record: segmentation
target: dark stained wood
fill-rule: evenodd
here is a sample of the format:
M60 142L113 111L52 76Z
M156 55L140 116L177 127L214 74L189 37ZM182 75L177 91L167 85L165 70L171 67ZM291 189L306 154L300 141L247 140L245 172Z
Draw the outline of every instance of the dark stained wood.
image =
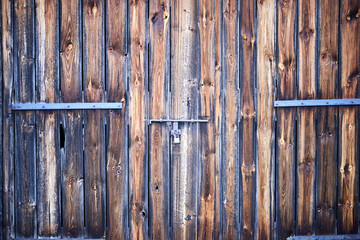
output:
M108 239L124 239L127 237L128 215L128 180L127 145L126 137L127 135L125 118L127 105L125 101L126 81L126 21L127 17L126 12L126 1L119 0L115 1L111 0L107 0L106 5L106 64L107 94L108 102L123 102L123 109L120 111L109 111L108 114L107 165L108 197Z
M198 87L198 64L197 59L198 55L197 50L198 45L197 36L198 31L197 20L197 2L192 0L174 1L172 3L171 24L172 30L171 41L172 51L171 94L171 118L176 119L195 119L199 118L198 107L199 96ZM180 123L179 127L182 131L179 144L174 142L172 137L171 141L171 221L172 233L171 238L188 239L197 238L198 210L198 177L199 173L198 158L198 125L193 123Z
M314 191L315 176L316 136L315 122L316 114L316 108L298 108L297 141L297 218L297 229L296 231L298 235L311 235L314 231L315 192ZM299 49L299 53L298 92L298 99L316 99L316 91L315 87L316 83L315 53L316 47L316 34L315 18L316 14L315 9L315 2L310 0L301 0L299 3L299 13L298 17L299 25L298 33Z
M34 237L37 235L36 212L36 165L35 114L32 112L21 112L15 114L15 134L16 138L15 145L15 166L16 170L15 179L15 228L17 237ZM34 1L20 1L15 1L14 41L15 45L15 73L14 77L15 89L15 101L23 103L35 101L35 65L34 60L35 56L34 45Z
M3 155L2 162L2 169L3 173L2 178L3 192L1 201L3 206L2 217L2 224L3 226L0 238L7 239L14 236L14 159L14 131L13 120L14 122L13 114L9 114L8 107L13 98L13 89L14 79L13 72L14 68L13 61L14 54L13 41L14 24L13 23L13 3L9 1L1 1L1 11L2 40L1 44L2 52L2 76L3 82L2 86L3 96L2 114L3 118L2 145L2 151Z
M336 173L338 152L337 151L337 137L338 107L324 107L318 109L318 123L317 142L318 146L317 153L318 170L316 182L317 183L316 192L316 225L315 234L334 234L336 230L336 187L337 174ZM336 0L327 0L325 1L320 1L319 10L319 40L320 48L318 64L319 72L318 98L329 99L338 98L338 28L339 2Z
M147 184L148 179L147 174L148 174L147 149L147 142L146 109L146 84L147 76L145 71L146 67L145 57L147 57L146 50L146 0L133 0L129 1L130 37L131 70L129 92L130 90L129 109L129 129L130 143L129 162L130 174L129 178L130 192L129 202L130 218L130 239L146 239L148 235L148 188Z
M254 22L254 1L241 1L241 28L240 37L241 41L240 56L240 61L242 65L240 75L240 144L240 168L241 176L240 181L241 211L240 215L241 223L241 236L245 239L254 239L254 228L255 218L254 214L255 208L255 191L256 187L255 180L255 133L255 122L254 120L256 115L255 108L254 90L255 80L255 43L256 45Z
M257 220L256 233L257 239L272 239L274 216L274 204L273 200L274 196L273 173L272 169L275 163L275 126L274 121L275 111L273 107L275 91L275 45L275 11L276 1L271 0L267 1L257 0L258 20L258 38L257 61L258 84L257 103L257 166L256 182L257 200L256 216Z
M239 33L238 0L225 0L223 8L224 25L223 42L224 60L223 75L224 107L223 105L224 117L223 156L222 171L221 177L222 177L223 192L222 209L223 213L222 226L224 239L238 239L240 234L239 223L239 150L239 103L239 77L238 72L239 62L238 47L239 41L238 37Z
M83 135L81 111L68 111L66 112L61 112L61 119L64 137L63 149L61 149L62 189L62 216L63 236L68 237L78 237L83 235L84 219L84 184L83 161ZM81 13L79 1L63 0L61 2L60 44L60 79L62 96L61 97L61 102L81 102L82 98L81 57L81 32L80 19Z
M338 233L343 234L358 233L358 216L359 184L359 144L359 108L353 107L339 107L339 158L338 173ZM340 66L341 75L340 73L341 98L360 98L359 86L360 76L360 47L359 43L360 29L360 2L356 0L346 0L340 2L340 53Z
M201 70L200 83L200 114L201 118L208 119L209 123L200 125L200 174L199 178L200 184L199 221L199 226L198 239L213 239L214 235L215 215L215 200L216 196L215 191L215 156L216 152L215 143L215 85L215 4L213 0L199 0L199 12L198 23L200 39L200 66Z
M222 209L221 211L222 199L221 169L222 147L222 133L223 113L222 109L223 105L222 82L222 21L223 11L221 7L222 0L215 0L215 14L214 12L215 20L215 80L214 84L215 90L215 108L214 112L215 142L215 184L215 227L214 225L215 230L214 235L215 239L220 239L221 233Z
M84 141L85 187L85 218L86 236L90 238L98 238L104 236L105 232L106 215L105 196L106 189L105 182L105 129L103 111L98 110L84 112ZM102 0L87 0L83 2L83 56L84 102L102 102L104 98L105 85L104 80L104 35L103 10L104 4Z
M55 237L59 236L61 227L60 216L61 212L60 203L60 150L58 120L58 113L54 111L49 112L39 111L36 113L37 161L37 213L38 237ZM59 47L58 20L58 2L55 0L48 1L42 0L37 0L36 3L36 88L36 95L37 102L58 102L59 79L58 76L58 51Z
M277 209L277 213L278 239L285 239L295 233L295 188L294 184L295 178L295 111L294 107L289 109L277 109L277 121L276 144L277 180L276 187L277 191L276 196L277 201L276 205ZM289 100L295 98L295 85L296 61L294 39L296 8L296 1L288 1L282 0L277 2L277 15L278 21L277 37L278 41L277 45L278 53L277 66L279 75L277 84L278 100Z
M169 29L170 19L170 1L166 0L162 1L156 0L149 1L150 21L150 58L149 107L149 117L153 119L166 118L169 116L168 103L169 82L170 64L167 60L170 56L170 33ZM169 190L170 182L169 175L169 167L170 163L169 154L169 144L168 125L161 123L153 123L150 127L149 138L150 136L149 149L149 206L149 230L151 239L170 239L169 223L170 207L169 201L170 199Z
M4 172L5 172L3 168L0 171L0 178L1 180L0 189L0 236L1 240L3 237L3 189L3 184L2 184ZM3 130L3 110L2 112L3 106L3 96L2 98L3 93L1 89L0 96L0 122L0 131L2 136ZM4 138L0 137L0 147L1 145L0 154L0 166L3 167L3 148L2 150L3 143L3 139ZM4 81L1 73L0 79L0 83L2 87ZM2 37L2 20L0 23L0 33ZM2 63L3 59L1 57L0 59L0 69L2 69ZM0 46L0 53L2 56L2 43ZM0 18L3 13L0 12ZM1 10L1 5L0 8Z

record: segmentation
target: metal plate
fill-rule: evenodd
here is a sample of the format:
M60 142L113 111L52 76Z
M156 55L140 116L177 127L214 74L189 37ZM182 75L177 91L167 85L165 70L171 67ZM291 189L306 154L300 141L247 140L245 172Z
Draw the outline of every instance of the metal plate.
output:
M105 103L17 103L9 105L9 110L18 111L42 110L92 110L103 109L107 110L114 109L122 109L122 103L120 102L116 102L112 103L108 102L103 102Z
M360 105L360 99L320 99L316 100L289 100L275 101L274 103L274 107L307 107L328 106L345 106Z

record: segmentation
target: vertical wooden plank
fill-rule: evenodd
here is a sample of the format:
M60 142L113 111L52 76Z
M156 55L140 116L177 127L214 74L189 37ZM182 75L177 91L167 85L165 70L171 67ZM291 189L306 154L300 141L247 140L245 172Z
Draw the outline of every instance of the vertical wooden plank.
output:
M60 150L58 120L58 113L54 111L49 112L40 111L36 112L37 131L36 135L37 139L37 155L38 159L37 164L37 211L38 237L55 237L59 236L61 226L60 217L60 161ZM58 4L57 0L46 1L44 0L36 0L36 86L37 102L58 102L58 85L59 81L58 74L58 65L59 61L58 56L59 43L58 24Z
M3 183L3 178L5 170L3 168L3 148L2 150L3 143L2 145L3 140L2 136L3 132L3 110L2 112L3 106L3 93L2 89L3 83L3 77L1 73L0 75L0 82L1 86L0 99L0 110L1 108L0 117L0 134L1 132L0 141L0 147L1 145L0 154L0 166L2 166L2 168L0 171L0 226L0 237L2 240L3 236ZM2 43L0 46L0 52L1 56L0 61L0 68L2 72L2 63L3 59L2 57L3 53L2 48ZM0 23L0 39L2 39L2 20ZM0 6L0 19L2 19L2 14L3 14L1 10L3 6Z
M99 238L104 236L106 219L105 194L105 128L103 112L99 110L85 112L84 127L84 137L85 191L85 216L86 236L92 238ZM102 102L104 99L105 84L104 77L104 45L103 0L85 0L83 3L83 42L84 98L85 102Z
M315 195L314 189L315 173L316 139L316 131L315 126L316 112L316 108L298 108L297 141L297 230L297 234L302 235L308 235L313 233ZM301 0L299 3L299 14L298 18L299 24L298 34L299 48L299 57L298 61L299 65L298 88L298 99L316 99L316 91L315 87L316 83L315 53L316 47L316 26L315 19L316 15L315 8L315 1Z
M197 37L197 2L192 0L174 1L172 3L172 29L171 44L172 48L171 97L171 117L174 119L198 119L198 92L197 65L197 48L198 44ZM171 192L172 196L171 200L172 206L171 208L172 238L185 239L197 238L198 204L198 176L199 172L198 167L198 128L196 124L186 123L180 123L179 127L182 131L180 139L180 143L175 143L172 139L171 150Z
M272 239L273 235L274 207L273 203L274 195L274 190L272 170L275 162L275 146L274 142L275 136L275 128L274 123L275 111L273 107L273 103L275 98L275 58L275 7L276 2L272 0L268 1L257 0L258 20L258 36L257 59L258 86L257 101L257 152L256 199L257 203L256 214L257 223L256 230L256 239Z
M214 235L215 239L221 239L221 234L222 208L221 210L222 198L221 169L222 149L222 140L223 106L223 100L222 89L223 85L222 80L222 24L222 10L222 0L215 0L214 14L215 16L215 77L215 104L214 116L215 138L215 197L215 231Z
M67 237L78 237L83 235L84 219L84 204L83 193L84 189L83 156L83 135L81 111L69 111L65 112L61 112L62 127L63 137L61 145L62 179L62 217L63 235ZM61 15L60 38L60 74L61 90L62 94L61 98L62 102L82 102L81 54L81 29L80 20L81 14L80 5L80 1L61 0Z
M343 234L358 233L358 206L359 172L358 168L359 164L359 151L358 146L359 136L359 108L353 107L339 107L339 138L340 145L339 152L340 160L339 158L338 189L338 233ZM360 98L359 86L360 74L360 47L359 43L360 27L360 2L356 0L347 0L341 1L340 12L340 37L341 87L340 98Z
M126 117L126 110L125 97L127 76L126 71L126 29L127 14L126 11L126 1L116 0L107 0L106 9L106 62L107 96L108 102L123 102L123 110L108 111L108 144L107 149L108 203L108 208L109 224L108 235L109 239L124 239L127 237L128 217L128 181L127 146L126 136L127 136L125 117Z
M148 200L147 183L148 179L147 174L148 169L147 164L147 150L146 111L146 82L147 78L145 66L146 50L146 7L146 0L133 0L129 2L130 26L130 39L131 65L130 88L129 116L130 146L130 158L129 162L130 172L129 180L130 190L130 239L146 239L148 232L148 213L147 204Z
M15 164L16 168L15 181L16 190L15 195L15 221L16 237L36 237L37 233L36 216L36 165L35 116L34 112L28 111L26 112L20 112L15 114L15 133L16 137L15 146ZM15 57L15 101L20 103L35 102L35 75L34 60L35 56L34 45L34 1L26 0L15 1Z
M3 229L1 235L4 239L9 239L10 237L14 237L14 165L14 131L13 120L14 122L13 114L9 114L8 107L9 103L11 103L13 99L13 83L14 78L13 76L14 70L13 59L14 55L13 40L14 25L13 22L13 2L9 1L1 1L2 39L2 73L3 83L2 87L3 95L3 105L1 110L3 114L3 128L2 137L3 163L2 167L3 171L3 176L2 180L3 186L3 198L1 199L3 203L3 222L2 220Z
M324 107L318 109L318 123L317 142L318 146L317 150L318 164L317 163L318 170L316 182L316 226L315 233L328 235L336 233L336 187L335 189L337 177L336 173L337 165L337 137L338 107ZM336 0L319 1L319 35L320 53L318 62L319 72L319 82L317 94L318 98L327 99L338 98L338 30L339 2Z
M239 38L238 40L239 26L238 7L239 5L237 0L224 0L224 39L223 43L224 55L224 85L223 89L224 93L224 104L223 108L224 114L224 120L223 157L222 170L223 200L222 204L223 216L223 239L238 239L240 234L239 225L239 151L239 132L238 128L239 116L239 82L238 67L239 61L238 48Z
M241 69L240 76L240 132L240 150L241 166L240 170L241 174L240 183L240 191L241 201L240 199L241 211L240 215L241 223L241 236L245 239L254 239L254 228L255 194L256 185L255 184L255 133L255 122L254 120L256 116L255 109L254 89L255 87L255 36L254 13L254 1L241 1L241 28L240 37L241 41L240 56Z
M216 196L215 191L215 156L216 152L215 143L215 96L215 31L215 2L212 0L199 0L199 12L198 23L200 39L200 66L201 70L200 83L200 114L201 118L208 119L209 123L200 125L200 174L199 178L200 184L199 221L199 228L198 239L213 239L215 228L215 200Z
M278 239L284 239L295 234L295 155L295 114L296 110L293 108L286 109L282 108L277 110L277 138L276 142L277 182L276 186L277 190L277 219ZM278 89L278 100L290 100L295 98L295 92L296 62L294 38L295 31L296 1L289 1L281 0L277 2L278 15L277 19L277 29L278 71L279 76L277 85Z
M169 61L170 57L169 27L170 11L170 0L152 0L149 2L150 34L150 76L149 95L150 93L149 112L149 119L168 118L169 114L168 107L168 96L170 75L169 77L170 67ZM170 239L169 224L169 217L170 213L169 204L169 188L170 184L169 180L169 142L168 127L162 123L154 123L150 125L149 168L150 166L149 187L149 228L151 239Z

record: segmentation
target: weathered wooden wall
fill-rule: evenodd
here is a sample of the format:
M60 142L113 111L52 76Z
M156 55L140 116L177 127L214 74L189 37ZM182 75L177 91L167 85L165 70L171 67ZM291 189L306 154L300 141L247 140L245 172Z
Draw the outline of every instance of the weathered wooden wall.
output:
M360 142L359 107L273 108L274 100L360 98L360 2L356 0L147 0L1 0L1 67L0 170L0 239L27 238L187 239L285 239L290 236L359 233L359 180ZM20 103L53 102L123 102L123 110L98 110L9 112L8 105L14 102ZM180 122L180 144L174 141L169 123L149 122L149 119L207 119L208 123Z

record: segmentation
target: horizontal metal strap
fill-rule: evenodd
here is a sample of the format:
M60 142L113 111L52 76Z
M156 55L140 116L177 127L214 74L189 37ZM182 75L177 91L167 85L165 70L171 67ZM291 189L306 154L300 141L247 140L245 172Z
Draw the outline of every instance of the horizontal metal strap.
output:
M287 100L275 101L274 103L274 107L307 107L328 106L345 106L360 105L360 99L319 99L315 100Z
M150 119L149 122L150 124L155 122L159 123L166 122L179 122L196 123L205 123L209 122L209 120L203 119Z
M94 110L101 109L105 110L116 109L122 109L123 104L121 103L123 102L118 102L88 103L84 103L80 102L78 103L17 103L9 105L9 110L18 111L44 110Z

